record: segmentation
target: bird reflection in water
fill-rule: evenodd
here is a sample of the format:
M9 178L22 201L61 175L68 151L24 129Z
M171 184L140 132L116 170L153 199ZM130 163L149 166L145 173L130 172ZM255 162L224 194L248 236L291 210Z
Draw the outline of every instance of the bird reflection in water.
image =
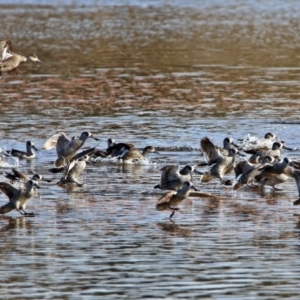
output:
M30 230L33 229L33 222L32 220L22 216L15 217L7 216L1 216L0 219L0 223L3 219L3 223L6 222L8 223L0 228L0 234L4 232L11 231L17 229L23 229L25 228Z
M171 219L167 221L169 222L159 222L158 221L157 226L164 231L172 233L175 233L184 236L190 236L192 232L193 231L189 228L184 228L176 224L175 224L174 220Z

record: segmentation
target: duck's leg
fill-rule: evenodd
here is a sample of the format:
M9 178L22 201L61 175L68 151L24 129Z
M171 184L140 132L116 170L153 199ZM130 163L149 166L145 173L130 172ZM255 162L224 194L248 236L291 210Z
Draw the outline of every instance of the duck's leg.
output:
M180 209L176 207L170 207L169 205L169 209L173 211L172 212L169 218L171 219L175 213L175 211L178 211Z
M233 184L232 181L233 180L226 180L226 181L220 177L219 178L222 184L223 184L227 186L231 186Z
M276 191L283 191L285 189L276 188L278 187L273 186L273 190Z
M77 186L81 187L85 184L84 183L80 183L73 179L69 179L71 182L76 184Z
M23 209L21 210L24 212L24 216L32 216L32 217L36 215L32 212L29 213L27 212Z
M175 211L172 211L172 212L169 218L171 219L175 213Z
M26 214L18 209L15 209L22 215L24 215Z

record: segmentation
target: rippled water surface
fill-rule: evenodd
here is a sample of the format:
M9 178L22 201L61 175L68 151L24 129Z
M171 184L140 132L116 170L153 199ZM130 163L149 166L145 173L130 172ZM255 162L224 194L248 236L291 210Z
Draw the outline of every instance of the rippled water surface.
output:
M215 195L220 198L188 197L170 222L168 212L156 211L155 204L161 193L152 188L160 181L160 168L167 164L196 164L203 160L198 142L207 135L219 146L227 135L237 140L249 134L262 137L266 132L274 132L295 150L282 155L299 160L300 151L299 110L300 106L299 5L297 1L187 1L170 1L58 2L48 3L32 1L6 3L0 0L1 40L12 39L14 52L25 54L36 53L44 64L25 63L20 67L18 76L3 75L0 83L1 149L24 148L27 140L32 140L39 149L52 134L63 131L70 137L89 130L101 141L88 140L86 145L106 149L107 138L134 143L139 149L151 144L161 150L159 154L152 155L149 162L142 165L124 165L110 158L88 165L81 179L86 184L82 187L64 188L54 185L62 175L48 173L56 157L55 150L39 150L35 160L19 162L19 170L36 172L53 179L52 183L42 183L38 194L26 206L37 214L34 218L24 218L14 211L0 218L0 259L1 299L209 299L299 299L299 256L300 218L299 207L292 205L299 195L292 179L282 185L282 191L260 190L245 188L235 191L214 180L204 185L195 174L195 184L201 191ZM1 205L7 201L6 195L0 194Z

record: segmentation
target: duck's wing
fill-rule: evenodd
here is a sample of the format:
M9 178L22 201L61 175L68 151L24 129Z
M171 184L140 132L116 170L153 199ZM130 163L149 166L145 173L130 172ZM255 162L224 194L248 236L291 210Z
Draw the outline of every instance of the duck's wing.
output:
M251 171L252 169L253 171L254 166L248 161L246 160L242 160L244 161L240 161L234 168L236 179L239 175L244 174Z
M179 166L173 165L167 165L160 169L162 171L161 176L161 183L164 184L164 183L172 181L178 179L179 175Z
M17 54L13 53L6 53L5 55L6 47L4 50L4 54L3 56L3 51L1 51L1 57L5 57L5 60L0 64L0 68L1 72L5 72L11 75L17 75L18 73L17 67L18 67L20 63L19 61L19 57Z
M0 51L0 64L2 65L4 61L5 61L14 55L8 52L9 51L7 46L5 47L1 50Z
M200 144L201 149L208 163L211 164L215 163L218 159L222 158L222 156L219 151L218 149L219 148L215 146L208 137L205 137L201 139Z
M83 151L82 151L74 156L73 155L72 160L77 160L85 156L86 155L91 156L97 151L95 147L87 149Z
M4 205L0 207L0 214L5 214L13 210L14 209L11 204L12 203L7 202L9 203L7 203Z
M0 41L0 51L4 49L6 47L7 43L7 42L5 39L4 41Z
M0 41L0 51L4 49L6 47L8 47L8 50L11 51L12 51L12 44L10 40L3 40L5 41Z
M102 150L98 149L95 148L95 152L94 150L93 155L95 157L100 157L104 158L108 156L107 152Z
M298 204L296 205L300 204L300 171L298 170L297 169L294 173L294 176L293 177L295 181L297 187L299 198L298 200L294 202L294 205Z
M19 179L27 181L29 180L28 176L26 176L26 174L22 172L17 170L18 169L12 168L12 172L14 173L15 177L19 178Z
M27 152L20 150L12 148L10 152L7 152L11 154L9 155L16 156L22 156L27 155Z
M63 155L65 151L69 146L72 143L73 139L70 139L63 133L62 132L58 138L56 145L56 150L58 158L59 157Z
M10 40L6 40L4 41L0 41L0 64L2 65L3 62L13 56L12 52L11 54L12 48L12 44Z
M171 199L173 198L171 197L177 193L175 191L171 191L161 197L157 202L156 205L156 209L160 211L161 210L165 210L169 208Z
M55 134L50 137L44 144L42 147L43 150L48 150L56 147L57 143L58 143L58 139L62 136L65 136L60 139L62 140L61 141L65 139L66 140L70 141L65 135L63 132L61 132L56 134Z
M60 133L55 134L48 139L42 147L42 149L46 150L51 149L55 147L56 149L57 155L59 158L63 154L65 149L68 147L72 140L67 137L64 132L60 132Z
M243 149L243 153L244 152L248 154L256 154L258 152L269 150L267 147L259 147L259 148Z
M134 148L134 146L133 144L123 143L117 143L107 148L106 151L107 155L118 156L121 154L122 149L124 149L131 150L129 149Z
M6 182L0 182L0 189L9 199L11 198L19 192L19 190L12 185Z
M255 176L255 180L258 181L259 181L263 178L268 177L273 177L278 175L278 172L276 172L276 167L275 169L274 164L266 163L256 168L256 170L260 172Z
M54 173L61 173L65 171L66 169L66 167L64 166L62 167L56 167L48 169L49 172Z

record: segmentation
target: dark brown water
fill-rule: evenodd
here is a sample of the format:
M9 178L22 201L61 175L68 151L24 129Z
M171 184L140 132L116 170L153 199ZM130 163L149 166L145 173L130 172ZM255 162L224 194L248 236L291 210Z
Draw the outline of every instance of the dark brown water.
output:
M160 168L166 164L195 164L203 159L199 150L199 140L206 135L219 145L227 135L237 139L249 134L262 137L268 131L274 132L291 147L298 148L300 144L299 117L300 70L299 51L299 5L297 1L249 1L243 4L239 1L215 1L189 2L184 6L177 2L114 2L110 5L76 2L66 7L53 1L53 5L39 6L33 0L27 5L8 5L0 1L1 39L11 39L16 53L27 54L36 53L44 63L39 65L30 62L22 65L18 76L3 75L0 83L1 149L24 148L26 140L32 140L39 149L52 134L62 131L71 136L90 131L101 139L98 148L105 149L107 138L131 142L139 148L149 145L171 148L151 157L151 162L141 165L122 165L110 159L88 165L82 179L87 185L67 189L43 183L38 195L28 203L28 210L39 214L33 218L23 218L15 211L0 219L0 299L180 299L299 299L299 207L291 205L299 197L293 180L282 185L283 191L241 189L235 192L216 181L204 184L195 177L195 185L203 191L221 196L219 200L191 197L181 205L172 222L168 220L169 213L155 211L155 204L160 195L152 188L160 179ZM55 150L39 151L36 160L19 162L19 170L39 172L57 181L61 175L51 175L48 171L56 157ZM292 152L284 152L284 156L299 158L298 149ZM86 146L96 146L97 142L89 140ZM1 203L5 204L6 196L1 195Z

